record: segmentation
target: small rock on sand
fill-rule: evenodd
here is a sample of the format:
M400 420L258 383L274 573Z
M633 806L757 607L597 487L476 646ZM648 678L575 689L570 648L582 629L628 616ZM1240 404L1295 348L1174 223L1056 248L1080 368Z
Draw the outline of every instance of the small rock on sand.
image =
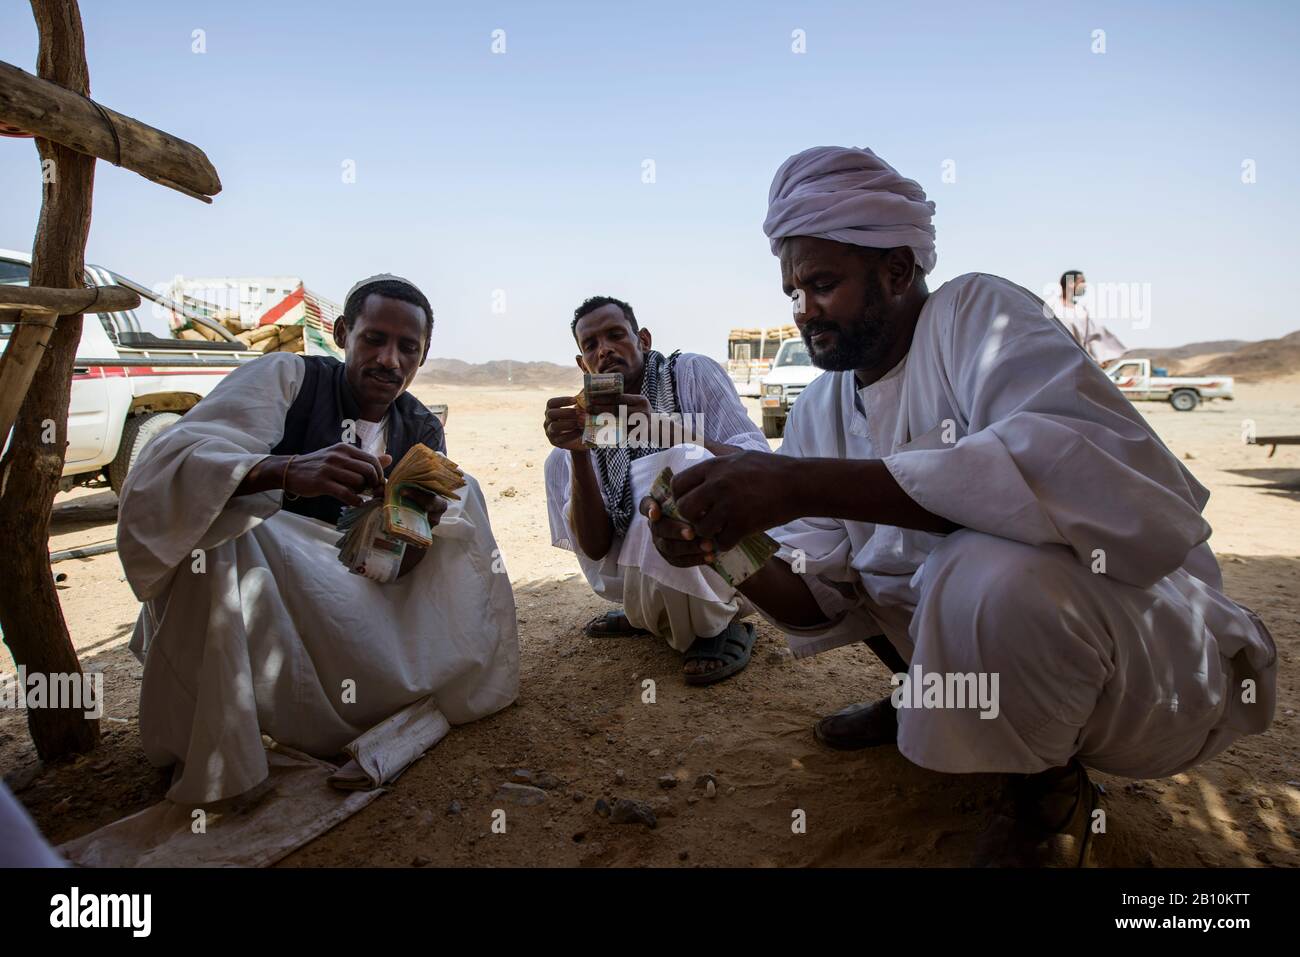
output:
M654 812L647 803L621 798L616 800L611 816L612 823L627 824L641 823L652 829L657 826L657 820Z
M527 785L512 783L503 783L496 792L495 799L499 801L504 800L522 806L533 806L546 802L546 792L539 788Z
M676 817L676 812L669 798L665 796L661 796L654 801L651 808L657 818L669 818Z

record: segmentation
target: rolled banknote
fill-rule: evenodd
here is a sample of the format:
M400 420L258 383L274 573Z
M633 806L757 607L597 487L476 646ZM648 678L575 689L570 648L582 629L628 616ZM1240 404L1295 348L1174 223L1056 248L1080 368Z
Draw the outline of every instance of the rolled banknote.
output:
M381 532L374 537L363 553L359 565L349 570L382 584L390 583L398 579L406 546L405 542L392 538Z
M590 408L590 401L597 396L609 397L623 394L623 377L621 373L585 373L584 378L584 386L577 405L586 410ZM583 444L591 449L600 446L617 446L623 442L622 425L601 427L597 420L597 416L588 412L584 421Z
M734 588L756 573L779 549L779 544L763 531L742 538L732 549L716 554L713 563L703 566L711 569L729 585ZM663 515L691 524L679 514L671 486L673 475L672 468L665 468L656 478L650 487L650 496L658 503Z

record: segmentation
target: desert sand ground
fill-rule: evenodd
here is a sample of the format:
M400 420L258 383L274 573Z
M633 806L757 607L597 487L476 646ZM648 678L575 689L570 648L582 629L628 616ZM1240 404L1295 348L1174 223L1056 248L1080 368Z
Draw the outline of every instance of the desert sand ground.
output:
M552 548L541 480L547 447L540 425L549 390L419 386L421 399L450 403L449 453L481 481L517 598L523 686L516 706L452 733L372 805L285 860L284 865L963 865L993 800L991 778L943 776L914 767L890 747L846 755L820 748L809 731L815 718L846 703L889 692L887 671L860 645L795 663L775 630L762 622L752 665L736 679L700 690L680 681L680 658L656 640L588 640L580 626L604 604L590 593L571 554ZM1241 443L1243 420L1253 419L1259 434L1300 432L1300 381L1240 386L1238 399L1181 415L1162 403L1140 406L1163 438L1213 492L1208 511L1229 594L1255 609L1272 629L1281 657L1278 715L1268 733L1246 739L1207 765L1172 779L1134 782L1103 777L1108 828L1096 845L1096 862L1102 866L1300 865L1300 759L1297 755L1297 655L1300 650L1300 448L1282 448L1274 457ZM103 671L108 702L104 744L92 755L47 767L37 762L21 712L0 712L0 769L51 839L59 843L156 802L165 790L165 774L149 766L139 748L135 707L142 670L126 648L138 609L115 554L58 563L64 612L85 667ZM112 539L117 508L111 491L78 490L57 500L51 550ZM556 779L544 804L509 806L506 834L489 830L496 789L519 769ZM594 812L594 801L619 797L649 801L657 807L658 827L616 824ZM693 785L705 770L717 775L716 798ZM641 703L642 679L657 680L657 703ZM806 811L807 833L792 834L792 812ZM7 649L0 653L0 672L14 673Z

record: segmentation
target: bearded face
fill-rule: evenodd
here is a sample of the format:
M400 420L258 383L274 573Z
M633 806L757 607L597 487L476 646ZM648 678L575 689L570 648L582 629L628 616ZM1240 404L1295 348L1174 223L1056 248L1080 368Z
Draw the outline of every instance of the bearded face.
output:
M885 314L885 297L878 277L870 276L859 315L856 320L850 319L840 322L828 319L813 320L803 326L801 333L814 365L827 371L843 371L874 368L888 358L897 341L897 329Z
M831 371L870 370L889 360L902 332L896 312L892 310L878 271L884 252L812 237L791 237L781 245L782 276L786 291L795 300L795 320L815 367Z

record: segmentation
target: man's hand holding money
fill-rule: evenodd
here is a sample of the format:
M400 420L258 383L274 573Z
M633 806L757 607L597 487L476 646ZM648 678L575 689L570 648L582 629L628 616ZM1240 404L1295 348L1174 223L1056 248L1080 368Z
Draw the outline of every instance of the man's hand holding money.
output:
M587 412L576 405L576 396L560 396L548 400L544 421L544 430L548 440L554 447L575 452L584 452L588 449L583 443L583 433L586 421Z
M640 502L640 512L648 517L655 546L667 561L680 567L710 563L714 553L732 549L744 536L780 525L798 516L793 491L800 477L792 473L800 464L795 458L745 450L728 456L711 458L674 475L671 487L682 522L665 516L650 496Z
M626 407L627 422L631 423L635 421L634 416L639 415L648 419L652 414L652 409L648 399L643 394L598 394L590 397L589 410L591 415L609 414L617 418L622 407Z
M402 493L402 497L415 503L425 510L431 527L436 527L448 506L448 501L438 494L418 488L405 488Z
M269 456L265 461L267 472L274 472L276 460L285 462L281 467L282 488L287 493L301 497L331 496L349 506L360 505L364 500L362 493L381 494L385 483L383 470L393 460L386 454L377 457L350 444L341 442L314 452L292 456Z

